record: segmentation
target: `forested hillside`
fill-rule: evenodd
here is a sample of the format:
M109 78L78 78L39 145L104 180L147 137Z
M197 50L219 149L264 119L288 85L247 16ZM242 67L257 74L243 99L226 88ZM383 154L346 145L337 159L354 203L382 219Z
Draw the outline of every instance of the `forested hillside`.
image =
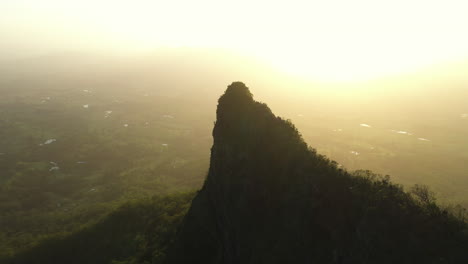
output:
M173 242L179 225L189 206L194 193L181 193L162 197L158 196L125 203L114 211L93 224L89 225L70 235L55 236L45 240L39 245L20 254L14 258L3 258L3 263L42 263L84 263L95 264L110 263L116 264L133 263L160 263L164 260L167 249Z

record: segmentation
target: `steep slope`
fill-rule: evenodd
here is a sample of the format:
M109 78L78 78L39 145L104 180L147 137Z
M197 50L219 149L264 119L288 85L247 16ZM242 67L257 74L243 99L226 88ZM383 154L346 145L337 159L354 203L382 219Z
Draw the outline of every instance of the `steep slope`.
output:
M390 184L388 177L379 177L366 170L352 175L337 167L336 163L310 149L290 122L275 116L267 106L254 100L249 90L243 83L235 82L229 86L225 93L219 100L216 123L213 131L214 143L211 152L211 162L209 172L203 187L194 200L181 228L176 244L169 253L168 263L358 263L467 263L468 242L465 224L438 207L432 199L424 199L424 190L417 195L406 194L399 185Z

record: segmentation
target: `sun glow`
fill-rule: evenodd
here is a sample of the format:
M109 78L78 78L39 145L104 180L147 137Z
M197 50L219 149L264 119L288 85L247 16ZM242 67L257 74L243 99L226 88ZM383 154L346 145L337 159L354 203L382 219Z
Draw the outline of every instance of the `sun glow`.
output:
M351 81L371 79L416 70L423 67L448 61L468 57L468 15L468 2L453 0L405 0L301 1L297 0L287 1L217 1L211 0L189 1L108 1L61 1L55 0L31 1L7 1L3 3L0 33L4 36L2 47L11 49L29 43L45 49L88 49L123 52L143 52L165 47L177 47L181 46L228 49L261 59L290 74L309 79L325 81Z

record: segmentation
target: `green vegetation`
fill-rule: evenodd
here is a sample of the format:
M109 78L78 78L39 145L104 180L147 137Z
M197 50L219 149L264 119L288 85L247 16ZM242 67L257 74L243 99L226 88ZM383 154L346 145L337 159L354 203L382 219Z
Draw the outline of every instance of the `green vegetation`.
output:
M111 263L115 264L134 263L161 263L165 256L166 247L170 246L176 234L177 228L190 204L194 193L187 193L140 200L126 203L111 213L102 218L94 224L86 226L72 234L66 235L58 235L44 239L38 246L21 253L13 259L4 259L2 263L66 263L75 264L84 263L95 264Z

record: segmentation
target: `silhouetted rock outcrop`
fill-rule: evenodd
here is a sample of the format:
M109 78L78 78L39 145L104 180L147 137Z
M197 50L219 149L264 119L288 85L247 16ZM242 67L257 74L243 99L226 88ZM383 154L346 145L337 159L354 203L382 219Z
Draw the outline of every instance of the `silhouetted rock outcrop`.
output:
M184 221L175 244L168 254L168 263L223 263L227 264L266 263L467 263L468 248L465 224L449 215L434 204L421 204L409 194L403 192L402 187L390 183L388 178L377 176L365 170L352 175L337 167L336 163L318 154L305 143L296 129L290 122L275 116L267 106L254 100L248 88L242 82L235 82L228 87L225 93L219 100L216 123L213 131L214 143L211 152L211 165L204 185L197 195Z

